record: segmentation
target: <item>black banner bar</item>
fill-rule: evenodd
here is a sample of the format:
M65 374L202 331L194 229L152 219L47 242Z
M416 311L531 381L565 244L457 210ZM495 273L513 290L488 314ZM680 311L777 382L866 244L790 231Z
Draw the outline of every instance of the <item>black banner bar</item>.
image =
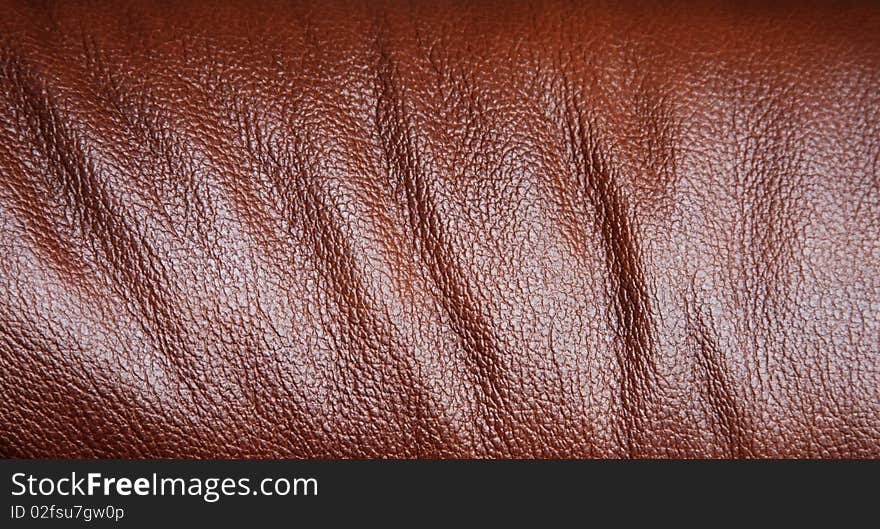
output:
M709 526L721 521L766 522L771 512L787 523L799 518L816 522L824 515L837 526L846 518L871 520L875 513L878 462L736 461L173 461L7 460L0 462L6 502L0 527L47 527L74 526L155 527L159 524L234 527L250 524L326 525L392 523L404 526L521 523L600 526L609 516L626 525L637 522L693 522Z

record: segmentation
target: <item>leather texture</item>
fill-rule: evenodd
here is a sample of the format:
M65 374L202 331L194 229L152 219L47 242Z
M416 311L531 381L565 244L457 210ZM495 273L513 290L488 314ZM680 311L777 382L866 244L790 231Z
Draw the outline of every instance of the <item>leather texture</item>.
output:
M879 457L880 436L880 6L872 2L837 4L374 1L362 2L3 2L0 9L0 454L6 457L353 457L357 458L536 457Z

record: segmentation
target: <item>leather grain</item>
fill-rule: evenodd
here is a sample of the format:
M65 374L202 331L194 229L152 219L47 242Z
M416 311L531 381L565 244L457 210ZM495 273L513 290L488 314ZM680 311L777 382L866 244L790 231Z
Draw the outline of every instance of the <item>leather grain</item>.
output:
M880 457L880 5L870 2L848 4L507 2L103 2L37 3L1 1L0 18L0 456L25 457Z

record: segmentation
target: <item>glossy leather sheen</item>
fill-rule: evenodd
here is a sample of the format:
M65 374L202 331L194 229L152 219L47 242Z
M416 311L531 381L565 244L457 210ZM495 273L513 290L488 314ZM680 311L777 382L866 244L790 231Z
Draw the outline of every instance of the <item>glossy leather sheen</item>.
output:
M440 1L405 2L217 3L1 2L0 27L0 453L18 457L879 457L880 441L880 5L816 5Z

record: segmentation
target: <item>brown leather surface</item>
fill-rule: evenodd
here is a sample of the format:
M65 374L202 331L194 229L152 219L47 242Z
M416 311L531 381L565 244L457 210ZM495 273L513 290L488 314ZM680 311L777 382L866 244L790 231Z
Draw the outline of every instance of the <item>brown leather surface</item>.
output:
M776 5L694 2L643 4L568 2L345 2L39 3L2 1L0 19L0 456L12 457L879 457L880 441L880 8L877 3Z

